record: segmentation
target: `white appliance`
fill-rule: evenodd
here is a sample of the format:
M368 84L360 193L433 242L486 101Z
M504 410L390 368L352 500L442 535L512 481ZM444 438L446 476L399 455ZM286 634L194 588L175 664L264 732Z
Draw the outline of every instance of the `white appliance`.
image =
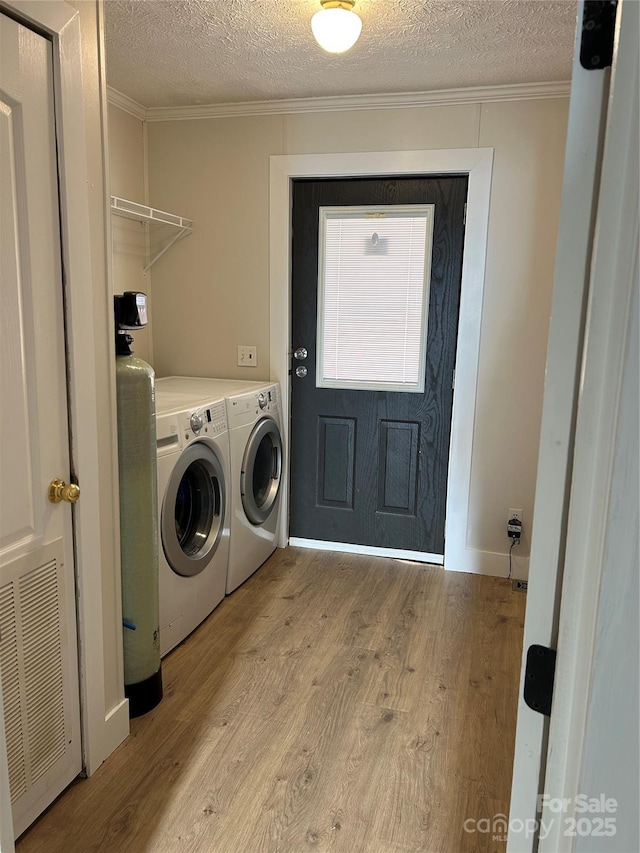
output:
M205 385L166 383L161 379L156 381L156 420L157 442L159 535L160 650L163 656L184 639L209 615L225 595L229 548L231 508L230 493L230 454L225 401Z
M280 413L280 390L278 384L268 384L227 396L227 412L229 429L232 481L231 543L226 588L227 593L232 592L262 565L275 549L279 515L282 474L282 443Z
M166 398L170 398L173 404L186 409L196 401L202 402L208 399L224 399L244 391L261 390L268 384L263 381L253 381L237 379L226 379L178 376L170 376L156 379L156 390Z
M280 505L280 486L282 478L282 444L280 414L280 390L278 384L253 381L170 376L156 381L156 387L164 394L171 394L174 402L186 408L189 402L207 395L211 398L226 397L229 428L230 452L230 544L226 588L226 592L230 593L259 568L275 549Z

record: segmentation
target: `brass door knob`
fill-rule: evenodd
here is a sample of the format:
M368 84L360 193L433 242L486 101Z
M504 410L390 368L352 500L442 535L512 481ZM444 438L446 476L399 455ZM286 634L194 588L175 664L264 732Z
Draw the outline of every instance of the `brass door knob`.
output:
M62 480L57 478L52 480L49 486L49 492L48 496L51 503L57 503L64 501L73 504L77 502L80 496L80 488L75 484L67 484Z

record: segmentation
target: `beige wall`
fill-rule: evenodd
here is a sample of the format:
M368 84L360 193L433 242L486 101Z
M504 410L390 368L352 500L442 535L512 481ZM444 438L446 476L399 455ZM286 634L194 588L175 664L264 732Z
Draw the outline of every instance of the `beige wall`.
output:
M195 220L195 233L173 246L153 268L155 301L153 331L155 367L159 375L175 374L269 379L269 225L268 220L269 154L282 152L283 124L281 116L218 121L176 122L149 125L149 167L150 193L156 206ZM239 344L258 345L257 368L237 368L237 348Z
M509 507L524 508L524 538L519 552L529 554L546 355L564 155L568 101L562 100L518 102L484 105L479 145L495 148L490 221L473 450L468 545L481 551L504 552L506 514Z
M486 280L475 422L467 545L477 550L482 570L502 572L505 565L507 508L522 508L527 532L532 520L547 334L560 197L568 98L439 107L226 118L150 123L148 133L149 187L155 205L195 219L196 233L173 248L154 269L154 357L158 375L181 374L254 378L269 378L269 155L488 146L495 148ZM236 367L237 344L258 345L258 369ZM526 532L519 553L528 557L529 536Z
M148 203L146 183L146 158L145 127L142 121L111 103L108 108L108 133L110 180L110 194L142 204ZM140 222L115 215L111 216L113 289L116 294L129 290L140 291L147 293L150 319L152 312L151 285L151 271L144 273L148 252L147 248L148 228ZM152 339L149 327L133 333L134 340L133 351L139 357L153 364Z

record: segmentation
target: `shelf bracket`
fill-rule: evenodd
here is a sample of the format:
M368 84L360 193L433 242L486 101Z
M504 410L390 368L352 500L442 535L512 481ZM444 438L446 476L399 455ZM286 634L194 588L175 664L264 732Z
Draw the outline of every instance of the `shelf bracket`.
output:
M159 252L155 254L144 268L142 273L147 273L156 261L170 248L178 241L187 235L189 232L182 231L182 232L175 234L164 246Z

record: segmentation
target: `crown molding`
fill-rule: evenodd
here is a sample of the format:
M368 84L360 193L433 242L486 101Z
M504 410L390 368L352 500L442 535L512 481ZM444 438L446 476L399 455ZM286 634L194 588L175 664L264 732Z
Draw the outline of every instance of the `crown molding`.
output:
M138 102L121 92L111 87L107 87L107 99L108 103L114 105L144 122L147 118L148 109Z
M326 97L175 107L151 107L146 110L146 121L150 122L280 114L315 113L330 111L374 110L476 103L569 97L571 81L556 82L468 88L405 93Z
M570 93L570 81L521 84L401 93L326 97L171 107L146 107L123 93L111 87L107 89L108 101L139 119L150 122L280 114L313 113L332 111L379 110L434 106L568 97Z

